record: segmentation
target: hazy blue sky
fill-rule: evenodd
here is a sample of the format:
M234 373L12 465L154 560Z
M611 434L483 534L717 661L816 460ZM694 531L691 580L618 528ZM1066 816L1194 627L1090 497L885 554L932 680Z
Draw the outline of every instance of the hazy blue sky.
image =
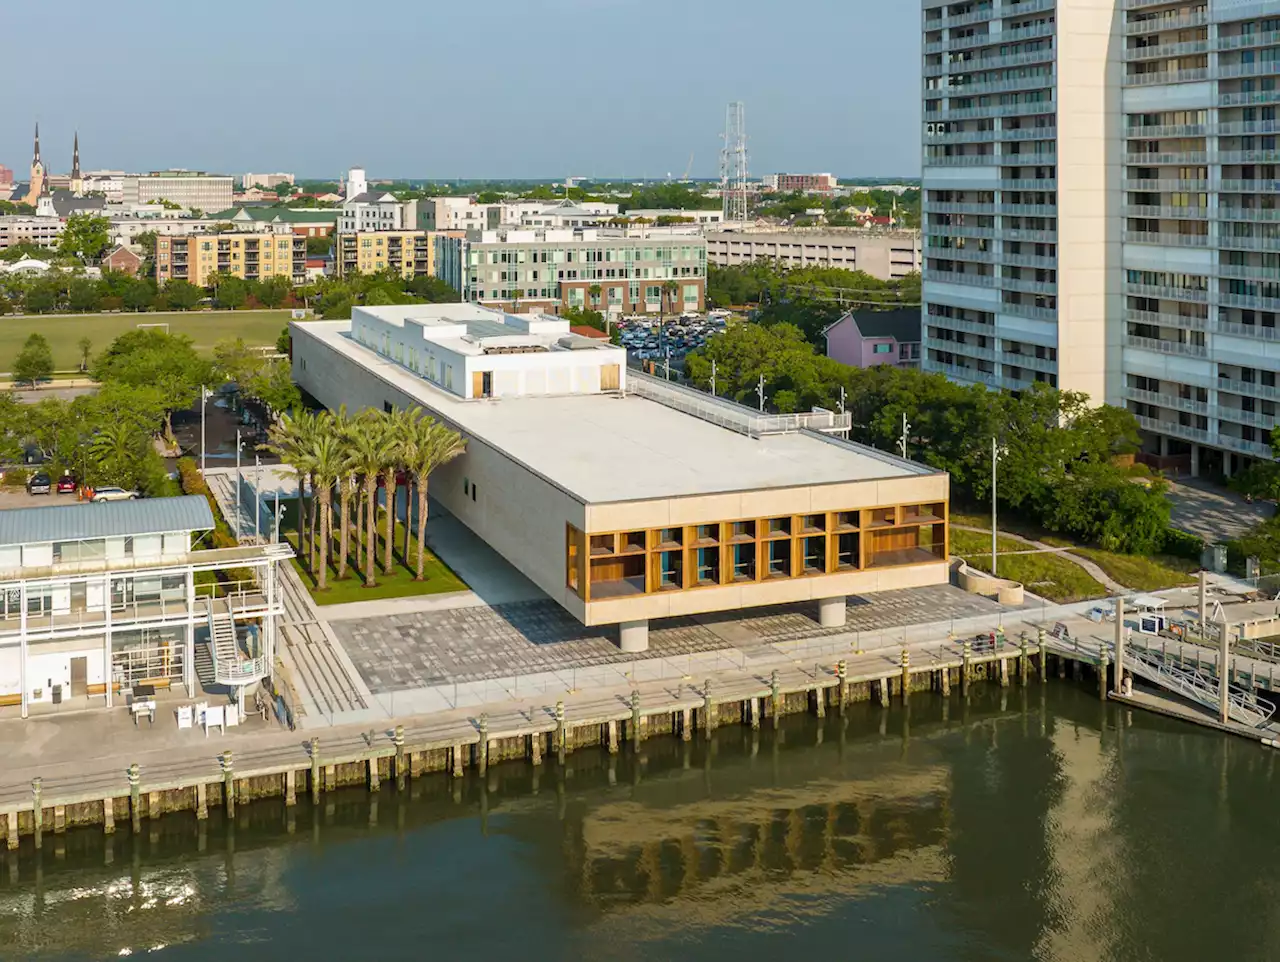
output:
M919 5L913 0L385 0L367 5L351 0L222 0L214 5L154 0L60 0L53 19L44 3L6 3L5 75L11 78L0 115L0 160L26 178L33 122L40 120L45 163L56 171L69 170L73 130L79 128L83 166L134 170L176 166L229 172L291 170L303 176L335 176L348 165L364 165L372 177L441 177L680 176L694 153L693 176L716 176L725 108L730 99L746 102L751 172L830 171L844 176L919 174Z

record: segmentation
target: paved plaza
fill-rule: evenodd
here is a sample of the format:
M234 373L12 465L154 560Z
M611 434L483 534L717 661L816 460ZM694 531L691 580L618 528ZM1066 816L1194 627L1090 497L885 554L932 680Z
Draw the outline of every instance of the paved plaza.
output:
M613 626L584 627L552 600L409 613L331 622L332 629L368 687L374 694L565 669L631 662L636 656L619 651ZM996 614L1003 610L997 603L947 586L886 592L850 599L847 626L823 630L816 622L816 604L782 606L691 618L664 619L651 624L649 658L690 655L730 648L746 649L779 642Z

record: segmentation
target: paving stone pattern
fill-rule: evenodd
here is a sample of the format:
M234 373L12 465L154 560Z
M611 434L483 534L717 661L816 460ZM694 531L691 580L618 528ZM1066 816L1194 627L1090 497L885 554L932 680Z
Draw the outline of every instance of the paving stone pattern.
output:
M542 600L487 607L474 607L332 622L331 626L371 691L377 693L570 668L627 662L635 657L617 649L614 627L584 627L552 600ZM793 605L693 618L665 619L651 627L649 657L686 655L723 649L747 640L760 644L985 614L1000 610L997 604L946 586L850 598L848 626L823 630L816 622L816 604Z

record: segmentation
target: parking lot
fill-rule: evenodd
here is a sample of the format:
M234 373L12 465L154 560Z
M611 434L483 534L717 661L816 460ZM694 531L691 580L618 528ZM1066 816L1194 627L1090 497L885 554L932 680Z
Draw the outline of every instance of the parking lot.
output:
M705 317L688 314L667 318L664 324L661 319L647 317L625 318L617 323L621 342L631 356L639 360L664 360L668 357L677 362L689 352L704 346L708 339L723 331L728 323L724 315L713 313Z
M77 496L69 494L29 495L23 486L0 486L0 510L29 507L42 507L52 505L66 505L80 503Z

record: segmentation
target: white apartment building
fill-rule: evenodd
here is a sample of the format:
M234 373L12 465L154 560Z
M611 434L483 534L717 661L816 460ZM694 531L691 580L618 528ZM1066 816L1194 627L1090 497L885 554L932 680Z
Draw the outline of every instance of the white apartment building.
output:
M272 674L276 621L284 612L277 584L276 562L291 555L286 545L198 550L215 523L205 497L188 496L102 504L56 505L0 511L0 705L20 706L22 718L41 706L77 707L110 706L119 694L140 684L162 689L182 685L190 698L205 684L244 688Z
M233 178L228 175L213 175L198 171L176 169L122 178L122 202L126 204L145 204L164 201L177 204L184 208L206 211L219 211L231 207L233 202Z
M814 232L810 229L759 231L724 231L705 234L708 262L717 266L731 266L749 263L759 259L770 259L788 267L822 266L861 271L883 280L898 279L921 269L922 236L920 231L891 231L857 230Z
M244 188L248 189L256 185L268 190L274 189L282 184L287 184L291 186L295 184L295 174L286 172L266 173L254 173L250 172L242 175L240 179Z
M401 230L411 230L416 228L418 219L418 201L400 202L393 193L382 191L367 191L345 200L337 221L337 230L342 233Z
M528 212L524 204L478 204L473 197L436 197L423 199L420 203L422 211L422 229L430 231L460 231L494 229L503 224L504 208L509 206L517 224L522 213ZM539 202L538 209L547 206Z
M1147 452L1198 471L1233 473L1255 457L1268 457L1279 395L1280 345L1275 322L1280 309L1280 219L1276 109L1280 104L1280 0L924 0L924 367L964 381L1017 390L1039 380L1135 411L1147 437Z

